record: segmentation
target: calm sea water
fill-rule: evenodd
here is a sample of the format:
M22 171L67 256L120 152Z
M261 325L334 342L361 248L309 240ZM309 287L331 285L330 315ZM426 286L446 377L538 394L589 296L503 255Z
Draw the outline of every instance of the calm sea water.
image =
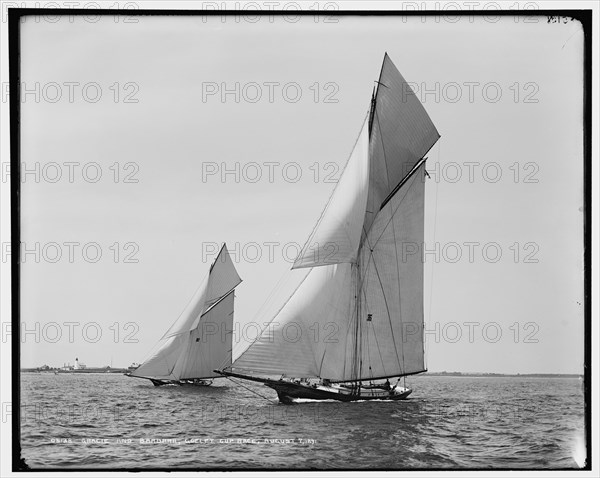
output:
M30 468L139 468L316 469L511 468L576 468L584 455L584 400L581 380L574 378L486 378L421 376L406 381L414 391L409 400L396 402L373 401L348 403L328 402L310 402L283 406L276 402L276 393L260 384L243 382L246 389L225 379L219 379L210 387L155 387L149 382L114 374L72 374L24 373L22 377L22 455Z

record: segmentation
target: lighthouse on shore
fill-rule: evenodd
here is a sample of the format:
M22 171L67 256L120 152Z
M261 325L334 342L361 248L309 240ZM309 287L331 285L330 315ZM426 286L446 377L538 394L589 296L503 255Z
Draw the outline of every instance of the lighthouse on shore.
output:
M77 370L81 370L86 368L86 365L78 361L78 358L76 358L75 361L74 369Z

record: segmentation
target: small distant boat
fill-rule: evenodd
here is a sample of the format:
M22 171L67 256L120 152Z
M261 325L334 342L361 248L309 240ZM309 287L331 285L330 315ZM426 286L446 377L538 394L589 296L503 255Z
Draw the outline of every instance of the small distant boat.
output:
M233 319L234 311L234 290L242 281L238 275L225 243L210 268L208 276L199 288L183 312L161 339L148 359L124 375L150 380L155 386L178 385L208 386L212 384L212 379L221 376L213 371L214 368L231 364Z
M386 54L377 84L359 134L345 169L327 205L292 268L311 268L299 286L260 335L230 366L218 370L222 375L260 382L276 391L281 402L290 403L297 399L352 401L363 400L403 400L411 394L411 388L399 386L400 378L425 371L423 332L423 265L420 254L408 254L404 246L421 246L424 239L425 156L440 136L420 101ZM388 379L397 379L392 387Z

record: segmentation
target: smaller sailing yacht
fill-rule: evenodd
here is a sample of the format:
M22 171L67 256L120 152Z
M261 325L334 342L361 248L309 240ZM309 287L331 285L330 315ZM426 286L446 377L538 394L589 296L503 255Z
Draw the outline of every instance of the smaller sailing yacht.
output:
M424 243L425 155L441 136L419 100L386 53L377 85L346 167L330 199L292 269L311 268L309 272L257 339L228 367L217 371L223 375L260 382L276 391L281 402L288 403L298 399L353 401L362 400L404 400L413 390L399 386L400 378L426 371L424 360L423 322L423 295L424 269L421 254L413 253ZM398 378L394 387L388 382Z
M156 386L167 385L210 385L213 378L221 376L213 372L213 368L225 365L230 365L232 360L232 337L234 306L234 290L241 281L224 243L217 257L211 266L208 275L182 313L160 340L152 353L140 366L126 374L132 377L148 379Z

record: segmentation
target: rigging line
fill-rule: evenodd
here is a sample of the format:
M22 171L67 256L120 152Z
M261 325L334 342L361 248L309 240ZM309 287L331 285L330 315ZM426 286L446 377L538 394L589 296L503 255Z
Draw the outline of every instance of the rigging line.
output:
M385 53L383 62L380 71L378 79L377 84L374 89L371 101L371 105L372 110L370 116L369 133L370 135L372 131L375 109L375 108L379 94L379 85L382 84L381 81L383 77L383 73L385 66L385 60L387 56L387 53Z
M382 364L382 368L385 375L387 375L387 373L385 370L385 366L381 353L381 349L379 345L377 337L375 328L372 322L371 322L373 330L373 334L376 344L379 356ZM365 296L365 302L367 302L367 300L366 291L363 291Z
M344 348L344 357L343 376L346 377L346 371L348 352L352 354L354 353L352 349L353 343L348 344L348 338L351 334L353 329L354 319L359 320L355 316L356 308L356 304L351 302L349 307L350 311L348 325L346 332L345 340L346 340ZM354 287L353 282L355 278L354 272L352 272L355 265L354 263L350 263L351 271L351 286ZM354 362L355 358L354 355L350 355L351 365L354 366ZM352 374L353 369L351 367L350 373ZM354 290L354 294L356 294L356 287ZM348 350L350 346L350 352ZM356 279L356 280L358 284L358 280ZM355 298L356 301L356 295Z
M399 204L391 214L390 218L384 228L381 234L373 246L371 246L368 236L365 230L365 238L370 254L367 266L371 263L370 259L373 258L373 263L382 292L390 326L390 330L395 352L401 371L403 371L405 362L404 353L404 347L402 347L402 362L399 357L391 319L391 316L384 288L377 266L373 252L374 249L388 227L390 222L392 222L395 214L414 183L416 175L415 174L407 188L405 190L404 195L400 200ZM394 248L395 250L398 273L399 277L398 253L397 248ZM395 227L393 227L394 243L396 243ZM359 290L363 290L362 284ZM401 317L400 320L402 322Z
M145 356L145 358L140 363L140 367L139 365L138 369L141 368L147 364L152 358L156 356L161 349L165 346L165 341L164 337L159 339L159 340L150 350Z
M232 341L231 348L226 351L230 354L228 358L224 358L217 368L221 369L232 364L233 358L232 353L233 349L233 339ZM232 305L233 309L235 307L235 293L234 288L228 293L224 296L208 310L203 316L208 314L208 312L213 310L214 307L224 301L228 297L233 293L233 299L234 301ZM227 340L227 335L232 335L232 340L233 338L233 317L231 317L231 324L232 330L228 331L227 328L227 324L225 324L225 340ZM197 355L196 351L189 347L188 348L188 359L192 357L192 355ZM200 324L198 324L198 327L192 331L190 331L190 339L193 332L199 330ZM228 315L227 321L234 313L234 309ZM202 338L204 339L204 334L202 334ZM223 339L223 335L221 335L221 339ZM189 343L193 345L193 341ZM229 362L229 365L225 365L225 364ZM222 328L221 331L222 334Z
M218 305L223 303L228 297L233 296L232 308L234 307L235 301L235 289L236 286L211 305L198 319L198 325L193 329L189 330L188 342L185 351L182 351L181 354L177 360L185 360L184 365L182 365L182 370L185 371L189 364L191 359L196 358L200 353L196 349L192 340L194 332L199 332L199 336L195 338L197 340L202 337L203 340L202 344L207 344L204 333L201 330L200 325L202 318L206 316L206 319L201 323L204 325L208 319L208 314L217 308ZM228 321L230 316L233 329L233 316L234 312L233 308L227 316ZM228 331L225 328L225 336L233 334L233 330ZM230 360L224 359L219 365L219 369L223 367L223 364ZM203 345L200 349L208 348L208 345ZM233 351L230 348L228 352ZM224 338L222 334L220 338ZM185 354L185 359L183 357Z
M273 299L273 298L280 290L283 286L287 278L291 277L290 269L286 268L283 273L280 277L275 285L271 290L269 294L259 308L252 318L253 321L257 321L255 320L264 313L267 306Z
M390 325L390 331L395 352L399 365L402 372L402 364L400 363L400 359L398 355L398 352L392 324L391 320L391 316L388 304L387 299L383 285L377 266L374 256L373 257L373 264L382 292L387 313L389 325Z
M379 116L377 112L377 108L375 108L375 118L377 122L379 133L380 140L381 142L384 159L384 162L386 170L386 177L388 189L390 186L389 172L388 169L387 160L383 138L383 134L381 126L379 120Z
M221 247L217 256L211 265L208 272L203 276L202 280L178 316L178 317L161 338L161 340L179 334L175 334L169 335L169 333L173 327L177 324L179 320L192 302L197 293L206 282L207 284L207 292L208 290L208 279L213 269L226 246L226 243L224 242ZM239 283L234 286L232 290L236 288L241 282L241 278ZM185 332L181 332L182 335Z
M381 362L383 371L386 376L388 374L385 370L385 364L381 354L381 349L378 342L374 325L372 323L374 337L377 347L378 352ZM368 283L363 286L362 292L364 296L365 303L368 303L367 299L366 290ZM373 263L374 261L374 255L372 251L371 252L370 256L373 257ZM383 289L382 292L383 294Z
M364 296L364 300L368 311L368 306L366 292L366 288L368 284L368 280L369 276L365 273L360 284L358 288L358 297L361 298ZM374 260L373 252L370 246L369 241L368 235L363 225L364 238L361 242L361 247L363 247L365 242L369 248L370 253L368 257L367 264L362 266L366 272L367 271L371 262L371 257ZM377 344L378 350L379 355L383 365L383 360L381 355L381 351L378 344L377 339L375 334L375 339ZM368 350L369 356L369 364L370 362L370 353ZM368 339L368 327L367 329L367 341ZM367 342L367 346L369 349L369 345ZM385 372L385 366L384 368L384 374Z
M194 292L194 293L176 320L161 338L161 340L176 336L185 334L186 330L174 333L169 333L179 321L192 302L199 290L206 284L206 294L210 292L209 285L210 275L219 258L225 248L225 244L224 242L214 262L212 264L208 273L203 278L200 284ZM235 290L235 288L243 281L235 271L239 280L232 288L214 302L203 312L201 312L199 318L195 316L194 321L198 318L199 324L202 317L210 311L214 307L231 293ZM205 294L202 308L203 310L206 305L207 299Z
M173 373L175 368L179 362L181 355L180 355L175 362L169 372L169 375L174 375ZM165 357L164 361L168 363Z
M373 332L375 340L380 358L382 365L382 369L384 373L384 375L387 375L387 373L385 370L385 365L382 357L381 352L376 334L374 326L373 327Z
M234 381L231 377L227 376L226 378L230 380L233 383L237 385L241 386L252 393L253 393L262 398L270 402L273 402L273 400L263 395L262 395L246 386L240 382L238 382Z
M368 259L367 264L363 264L363 268L367 271L371 261L371 257L374 260L373 250L375 246L375 244L372 248L365 228L363 223L364 240L362 242L360 247L364 249L364 244L365 240L369 249L369 255ZM362 281L360 284L359 292L363 290L365 286L364 287L365 278L363 277Z
M352 375L357 378L359 373L358 367L359 355L359 336L358 338L359 330L359 297L358 293L360 290L360 279L359 274L358 263L354 265L356 273L356 288L354 292L355 296L355 314L356 320L354 336L354 345L352 365Z
M359 274L359 280L357 283L357 297L358 301L357 306L357 318L359 337L358 349L359 357L359 368L357 377L363 377L363 332L364 324L361 318L362 314L361 291L360 283L361 285L364 280ZM357 268L360 275L360 265Z
M231 366L233 362L233 336L232 338L232 346L226 351L229 355L229 356L222 360L222 361L217 368L219 370L223 370L223 369ZM226 329L225 336L229 335L233 335L233 331L234 330L228 331ZM233 329L233 325L232 325L232 329ZM233 320L232 323L233 324Z
M369 373L372 378L372 371L370 363L371 363L370 354L369 332L369 328L367 324L366 334L367 352L367 356L369 367Z
M387 229L394 216L402 204L404 199L410 190L410 189L414 184L416 173L411 179L411 181L405 189L404 194L398 203L397 207L392 211L391 210L390 218L383 228L381 233L375 242L372 247L374 249L377 245L379 241Z
M424 369L419 371L404 373L402 374L398 373L394 373L389 375L385 375L377 376L373 377L372 380L377 380L381 379L399 377L409 376L418 374L428 371ZM344 379L330 379L330 383L340 383L349 382L352 380ZM357 381L371 380L372 379L361 379Z
M426 154L430 151L433 146L433 143L426 151L424 155L417 161L413 165L411 169L405 177L398 183L384 200L381 204L379 210L383 209L388 202L392 199L401 188L408 179L412 178L412 177L423 163L427 160Z
M340 176L340 180L338 180L329 197L325 207L322 212L318 220L314 226L312 230L298 256L298 258L302 257L308 250L309 245L324 217L326 212L330 205L332 199L343 175L349 163L355 148L361 136L364 125L366 120L367 122L370 112L370 108L369 108L365 117L365 118L361 124L361 127L355 141L350 153L347 159L341 174Z
M261 331L256 337L246 348L239 356L236 361L240 359L250 348L255 343L261 338L265 330L267 330L269 326L275 319L291 299L310 274L314 268L310 268L308 273L304 277L302 280L290 295L284 303L274 315L272 319L267 322L265 326Z
M396 230L394 218L394 215L392 215L390 221L392 225L392 231L394 239L394 250L396 258L398 279L398 298L399 314L400 330L401 332L403 345L401 350L402 360L401 370L403 371L406 369L405 364L404 348L405 338L402 316L402 291L401 284L402 278L400 272L399 260L398 255L397 245ZM404 199L414 183L414 178L413 181L407 189L406 193L402 199ZM393 335L393 329L392 331L392 337ZM413 176L416 177L416 174Z
M364 302L368 312L368 300L366 292L366 288L368 287L368 275L365 274L365 278L362 285L361 291L361 295L364 296ZM379 345L377 337L375 328L372 322L371 323L373 329L373 333L375 340L379 356L381 361L384 374L386 374L385 365L381 353L381 349ZM367 271L370 260L365 268ZM373 257L373 253L372 250L370 256ZM367 344L368 348L369 346L368 342ZM370 355L369 360L370 362ZM368 335L367 338L368 341ZM368 333L368 328L367 331Z
M439 182L436 177L435 196L434 218L433 233L433 243L435 248L437 221L438 202L439 192ZM435 261L433 261L431 267L430 289L429 302L429 323L433 322L432 321L432 297L433 291L434 267ZM441 141L438 144L438 164L440 163L441 147ZM425 341L423 341L423 351L425 357Z
M325 350L324 350L320 364L319 371L319 377L323 376L322 375L322 368L323 362L327 351L326 347Z
M364 280L360 273L360 267L358 262L356 265L357 274L357 278L355 294L356 300L356 331L355 342L356 352L354 361L355 371L354 375L357 379L362 376L362 354L363 334L363 330L361 318L361 296L362 284Z
M217 256L211 265L209 269L209 273L210 273L219 259L219 258L225 247L226 243L224 242L222 245L220 250Z
M355 345L355 354L352 359L352 363L355 370L358 365L357 362L361 358L360 369L355 376L361 376L362 370L362 347L360 350L360 358L358 354L358 346L359 340L358 333L360 310L360 302L364 288L364 283L366 274L362 277L358 277L359 266L360 262L360 256L358 256L356 264L357 276L357 280L355 296L356 302L356 318L357 322L356 326ZM365 240L368 242L368 237L363 223L364 239L361 238L361 246L359 246L359 251ZM370 263L370 259L365 267L363 263L363 265L366 272ZM360 345L362 345L362 334L360 340Z
M174 335L179 335L177 334L168 334L171 330L179 321L187 309L194 299L199 290L207 283L211 272L207 272L203 277L199 285L195 290L183 309L181 311L177 318L167 330L163 335L160 340L167 338ZM207 288L208 290L208 283Z
M345 338L344 353L344 359L342 376L345 377L346 375L346 370L348 351L348 338L351 332L352 327L355 308L353 303L350 303L350 311L348 325L346 332Z
M207 310L200 315L200 320L205 316L213 309L219 304L223 301L232 293L233 293L238 284L218 299L212 304L207 308ZM196 328L200 325L200 321L199 321L198 325ZM191 328L190 333L192 330L196 330Z

